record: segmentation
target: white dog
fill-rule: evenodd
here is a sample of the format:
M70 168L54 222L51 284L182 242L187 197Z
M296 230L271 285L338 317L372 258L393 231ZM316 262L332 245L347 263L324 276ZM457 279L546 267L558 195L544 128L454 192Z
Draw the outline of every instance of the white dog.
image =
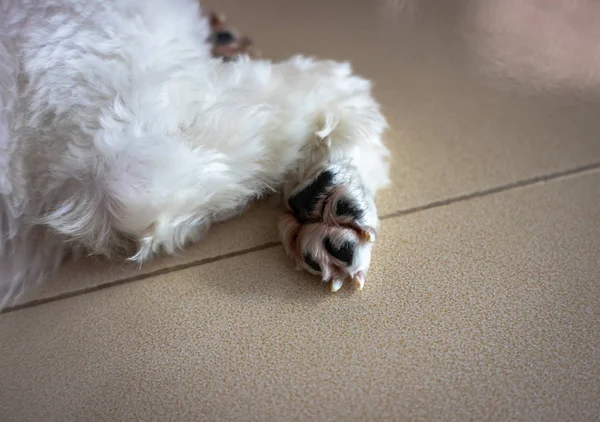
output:
M210 57L209 28L195 0L0 0L0 301L4 304L57 269L68 253L79 251L112 257L136 247L129 258L141 263L158 253L171 253L200 237L212 223L239 214L251 200L270 192L282 191L288 211L280 225L283 243L297 265L329 282L335 292L349 276L361 288L370 263L371 245L379 225L373 195L388 182L388 151L381 139L387 124L370 92L370 82L352 74L349 64L295 57L281 63L245 59L226 63Z

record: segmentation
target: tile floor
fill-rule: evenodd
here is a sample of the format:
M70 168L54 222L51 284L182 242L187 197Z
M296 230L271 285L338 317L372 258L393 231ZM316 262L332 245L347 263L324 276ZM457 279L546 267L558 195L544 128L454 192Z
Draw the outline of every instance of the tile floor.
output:
M466 3L424 1L394 17L376 0L255 0L251 2L215 0L204 2L225 12L229 21L254 38L266 56L280 59L296 52L351 61L357 71L375 81L375 90L393 127L388 139L394 155L393 187L377 198L383 224L366 290L359 294L347 289L334 296L308 276L294 271L282 254L273 222L280 211L276 205L261 202L244 216L216 227L205 240L179 257L160 260L141 269L89 259L69 264L58 276L0 316L0 421L232 420L597 420L600 414L600 123L597 117L600 100L570 92L551 94L502 89L478 71L465 37Z

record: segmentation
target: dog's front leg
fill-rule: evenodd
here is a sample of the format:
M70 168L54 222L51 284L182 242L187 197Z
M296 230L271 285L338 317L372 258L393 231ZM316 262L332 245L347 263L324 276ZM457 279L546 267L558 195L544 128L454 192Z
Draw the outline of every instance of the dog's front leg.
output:
M236 134L230 140L237 150L230 153L239 157L240 162L251 162L260 166L258 177L270 183L273 179L284 181L285 204L289 211L282 219L280 231L285 248L297 265L331 283L333 292L339 289L346 278L353 278L357 286L362 288L370 265L371 249L379 226L374 197L377 190L388 183L388 151L381 138L386 125L378 105L372 96L369 82L353 74L348 64L296 57L275 65L259 61L244 61L225 65L219 79L225 87L224 96L231 99L232 121L223 128Z

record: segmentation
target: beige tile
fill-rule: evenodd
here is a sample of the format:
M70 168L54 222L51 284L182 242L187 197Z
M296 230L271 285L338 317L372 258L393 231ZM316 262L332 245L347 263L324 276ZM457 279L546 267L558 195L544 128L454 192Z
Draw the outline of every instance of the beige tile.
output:
M594 420L600 412L600 187L600 171L528 187L386 220L367 288L359 294L345 288L338 296L287 266L279 247L1 315L0 322L0 414L5 421L70 420L473 420Z
M158 258L145 264L141 267L133 263L110 262L96 257L81 259L67 263L60 272L37 288L23 295L12 306L17 306L96 288L102 285L114 283L175 269L201 264L221 256L239 253L257 248L266 247L278 241L276 222L280 214L279 207L268 199L252 206L244 215L213 227L202 241L181 252L178 256Z
M297 52L352 61L359 72L375 81L376 94L383 103L393 129L388 136L394 154L393 187L378 198L381 215L545 174L560 171L600 161L600 122L597 118L598 102L565 95L559 97L546 95L528 96L498 90L474 74L462 37L459 24L465 15L464 2L457 1L445 6L438 1L422 0L409 19L403 14L392 16L382 6L386 1L331 0L327 1L259 0L245 3L234 0L206 1L206 4L226 13L230 22L252 36L268 57L282 58ZM182 257L159 260L140 270L132 266L85 261L69 266L50 283L22 298L21 302L53 296L158 270L258 246L277 239L274 223L277 213L271 209L264 214L259 211L222 226L204 242L190 249Z

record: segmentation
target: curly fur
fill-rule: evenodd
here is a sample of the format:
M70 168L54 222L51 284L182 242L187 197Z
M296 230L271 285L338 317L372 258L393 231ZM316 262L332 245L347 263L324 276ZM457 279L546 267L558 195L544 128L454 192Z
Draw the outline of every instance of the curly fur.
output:
M248 202L289 182L298 183L307 177L306 171L322 162L348 160L359 169L367 189L374 191L388 182L387 151L381 139L386 123L370 93L370 82L352 74L349 64L298 57L279 63L248 59L227 63L210 59L210 47L206 42L209 30L195 0L7 0L0 2L0 306L43 278L56 269L67 253L74 251L111 256L133 243L137 249L131 258L141 263L159 252L172 253L190 241L197 241L211 223L241 211Z

